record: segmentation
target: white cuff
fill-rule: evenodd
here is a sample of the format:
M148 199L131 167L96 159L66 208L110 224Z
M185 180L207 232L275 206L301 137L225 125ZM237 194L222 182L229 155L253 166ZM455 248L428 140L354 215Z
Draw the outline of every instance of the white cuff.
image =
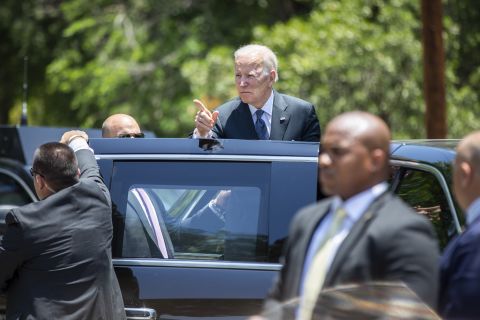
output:
M206 134L208 135L204 136L199 135L197 128L195 128L192 135L192 138L198 139L199 138L205 139L206 138L212 138L213 136L213 132L211 130Z
M79 150L87 149L93 152L93 149L90 148L86 140L82 137L78 136L79 137L71 137L74 139L70 139L70 142L68 143L69 147L73 149L74 153L75 152Z

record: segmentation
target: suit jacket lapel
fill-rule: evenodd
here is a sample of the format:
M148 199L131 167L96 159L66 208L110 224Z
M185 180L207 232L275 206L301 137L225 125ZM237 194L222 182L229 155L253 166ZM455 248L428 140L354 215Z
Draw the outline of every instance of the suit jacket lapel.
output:
M259 138L255 130L252 115L248 106L248 105L240 100L240 102L235 111L235 124L239 126L238 131L244 133L245 135L244 139L252 139L254 140Z
M389 192L387 191L381 195L368 207L366 212L362 216L354 225L345 239L340 246L333 260L325 279L325 286L330 286L332 282L336 277L341 266L358 241L363 235L365 230L377 215L380 207L382 206Z
M302 233L309 236L301 236L300 240L297 244L293 245L294 251L292 261L298 261L298 263L295 263L295 267L300 269L292 273L296 276L292 287L295 288L295 294L299 293L300 284L303 273L304 264L311 239L312 239L313 235L321 221L325 216L329 212L332 200L330 200L319 206L313 209L314 210L310 216L308 217L308 221L304 221L302 225L303 226Z
M288 125L290 115L287 111L288 105L282 97L277 91L274 91L274 96L272 112L271 125L270 140L283 140L284 135Z

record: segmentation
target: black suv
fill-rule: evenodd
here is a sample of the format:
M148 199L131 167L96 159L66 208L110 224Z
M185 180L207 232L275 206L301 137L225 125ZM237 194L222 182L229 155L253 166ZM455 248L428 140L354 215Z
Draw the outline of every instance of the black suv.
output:
M91 139L90 144L95 151L102 174L110 190L115 209L112 216L114 227L113 251L115 267L122 291L128 316L132 319L180 319L203 318L227 319L242 318L258 312L274 277L280 268L279 257L292 217L298 209L315 201L323 196L317 190L319 143L268 141L169 139ZM450 167L455 154L456 141L412 141L391 143L392 165L391 188L421 213L425 214L435 226L442 247L455 235L461 231L462 220L450 193ZM20 205L35 199L32 192L31 179L27 174L33 150L23 150L24 161L10 159L0 163L0 206ZM20 133L27 128L14 128L20 145L24 145ZM4 164L10 161L18 164L15 170ZM43 141L58 140L61 132ZM5 138L0 127L0 138ZM1 156L8 157L2 150ZM10 199L24 199L16 202Z

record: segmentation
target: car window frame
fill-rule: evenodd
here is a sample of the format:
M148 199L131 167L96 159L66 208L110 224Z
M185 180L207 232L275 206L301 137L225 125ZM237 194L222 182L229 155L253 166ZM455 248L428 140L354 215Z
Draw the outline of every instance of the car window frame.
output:
M12 172L12 171L1 168L0 169L0 174L4 174L8 176L18 183L19 186L23 189L33 202L37 202L38 200L36 196L31 189L20 177L20 176Z
M180 154L96 154L96 160L107 160L112 162L112 168L115 168L114 161L143 161L156 160L179 161L210 161L215 162L224 161L265 162L305 162L309 163L313 161L318 163L318 157L292 156L270 156L248 155L214 155L210 154L206 155ZM175 259L138 258L112 258L114 266L137 266L141 267L146 266L189 268L229 269L253 270L268 271L280 271L283 264L275 262L221 261L185 260ZM111 177L109 183L113 183Z
M427 172L431 174L436 178L439 183L446 198L450 213L454 222L457 233L458 234L462 233L462 228L458 217L458 213L454 203L453 198L445 178L441 171L433 166L427 164L421 163L413 162L402 160L390 159L390 166L396 166L408 168L422 171ZM391 186L393 191L397 189L399 181L396 181L394 176L394 185Z

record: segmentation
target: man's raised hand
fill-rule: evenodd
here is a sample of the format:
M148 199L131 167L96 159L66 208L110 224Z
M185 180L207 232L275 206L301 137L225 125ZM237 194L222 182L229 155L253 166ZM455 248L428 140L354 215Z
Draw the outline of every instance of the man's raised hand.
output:
M210 131L213 127L218 117L218 111L210 112L203 102L197 99L193 100L193 101L198 110L195 117L195 124L197 132L200 137L206 137Z
M76 130L70 130L72 131L65 132L62 136L60 142L68 145L71 141L77 138L82 138L86 140L88 143L88 136L84 131Z

